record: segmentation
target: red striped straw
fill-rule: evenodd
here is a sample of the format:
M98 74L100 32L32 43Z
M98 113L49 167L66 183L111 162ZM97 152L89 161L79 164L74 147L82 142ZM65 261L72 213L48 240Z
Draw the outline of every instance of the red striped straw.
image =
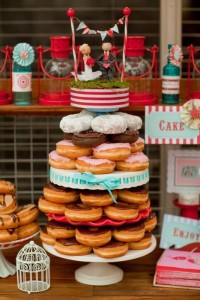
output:
M126 49L127 43L127 39L128 23L128 16L129 16L131 12L130 8L126 7L123 10L123 14L125 15L125 19L124 34L124 40L122 56L122 64L121 77L121 81L124 81L124 77L125 63Z
M72 37L72 49L74 61L74 67L75 81L77 81L77 60L75 46L75 35L74 24L74 20L75 10L73 8L69 8L67 12L68 17L69 15L71 25Z

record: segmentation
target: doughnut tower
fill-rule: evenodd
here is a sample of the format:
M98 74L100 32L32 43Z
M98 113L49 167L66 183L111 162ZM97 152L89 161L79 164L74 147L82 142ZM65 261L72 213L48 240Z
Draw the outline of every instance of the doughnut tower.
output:
M50 177L50 182L44 186L43 193L38 202L38 208L47 215L48 219L46 226L41 229L40 236L42 241L48 245L52 245L58 253L74 256L94 253L98 256L108 259L125 255L128 251L141 250L150 247L152 242L151 233L157 223L156 215L152 211L148 188L149 174L148 170L149 164L149 158L143 153L144 141L139 135L139 131L142 126L142 120L137 116L119 112L100 114L83 109L80 113L63 117L59 124L64 138L56 143L55 150L49 153Z
M37 208L34 204L29 204L22 206L18 206L16 198L16 189L15 185L8 181L0 180L0 243L7 243L23 239L33 235L39 231L39 226L37 222L37 217L38 219L39 212Z

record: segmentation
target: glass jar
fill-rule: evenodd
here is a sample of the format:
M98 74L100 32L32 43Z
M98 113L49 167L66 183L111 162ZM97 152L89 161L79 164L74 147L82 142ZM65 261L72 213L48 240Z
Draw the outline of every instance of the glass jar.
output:
M51 42L51 46L50 50L51 54L51 58L46 64L44 68L44 75L43 73L45 79L43 87L43 91L41 96L39 100L39 104L44 105L69 105L70 96L69 95L69 81L65 78L70 76L73 69L73 61L69 58L70 50L70 43L71 37L67 36L52 36L50 38Z

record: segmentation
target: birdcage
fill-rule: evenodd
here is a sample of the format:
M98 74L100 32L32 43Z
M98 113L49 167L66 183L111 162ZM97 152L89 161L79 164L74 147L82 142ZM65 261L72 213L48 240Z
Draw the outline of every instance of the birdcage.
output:
M16 258L17 280L18 288L21 290L29 293L34 292L40 292L46 290L50 287L50 259L43 248L37 245L32 241L31 241L23 247L19 252Z

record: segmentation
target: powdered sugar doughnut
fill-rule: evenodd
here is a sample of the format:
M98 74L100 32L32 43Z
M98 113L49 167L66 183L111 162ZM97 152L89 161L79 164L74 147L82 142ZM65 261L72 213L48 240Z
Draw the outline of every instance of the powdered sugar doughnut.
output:
M91 123L91 128L92 126L93 131L100 132L106 134L115 134L122 133L126 130L127 126L127 122L126 119L120 116L108 114L104 115L101 115L94 118Z
M95 113L87 111L88 110L84 110L79 113L66 116L61 119L60 124L60 128L63 132L68 133L74 133L83 131L91 129L91 122L94 118L96 115Z
M113 114L116 116L120 116L124 118L128 124L128 127L129 129L138 130L142 127L142 119L138 116L133 115L121 112L117 112Z

